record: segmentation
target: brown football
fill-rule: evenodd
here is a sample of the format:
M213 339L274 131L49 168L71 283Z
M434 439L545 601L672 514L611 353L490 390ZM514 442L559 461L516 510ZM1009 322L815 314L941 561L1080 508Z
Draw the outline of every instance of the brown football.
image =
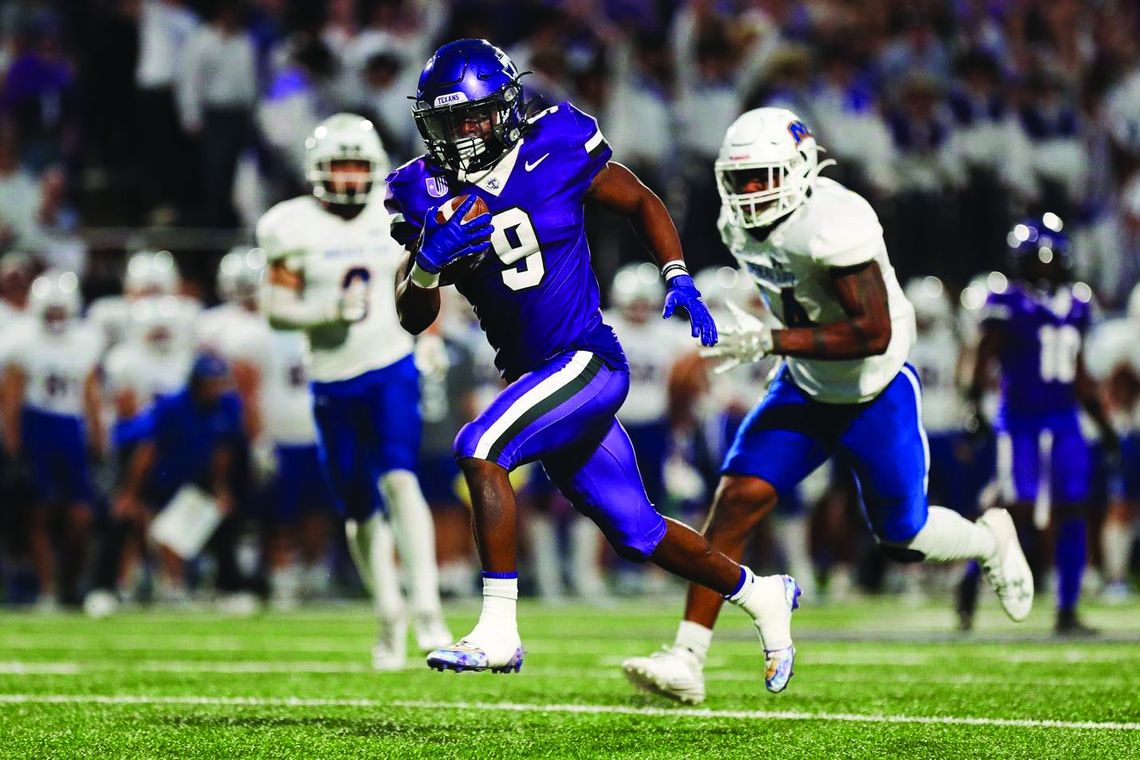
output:
M467 200L468 195L459 195L444 202L437 208L436 217L437 221L442 222L446 222L454 214L455 210ZM467 222L485 213L489 213L489 209L486 203L482 198L477 196L475 202L464 217L463 221Z
M486 254L466 257L444 267L441 273L441 284L446 285L454 284L469 275L481 262ZM436 213L437 221L443 222L450 218L458 207L467 199L468 195L461 195L450 199L439 206ZM480 197L476 196L476 200L465 216L463 221L469 221L484 213L489 213L489 209L485 201Z

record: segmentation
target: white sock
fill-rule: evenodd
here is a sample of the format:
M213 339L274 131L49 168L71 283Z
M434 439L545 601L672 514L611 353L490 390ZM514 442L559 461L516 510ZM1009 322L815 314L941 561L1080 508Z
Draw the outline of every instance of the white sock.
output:
M350 554L366 587L372 596L377 615L385 622L397 620L404 615L404 605L399 586L394 554L394 539L390 526L380 514L374 514L365 521L346 520L346 533Z
M749 568L742 566L742 581L738 590L726 599L749 614L759 631L765 650L782 649L792 645L788 622L789 612L782 577L778 575L756 577Z
M571 546L572 576L575 590L580 597L595 598L605 596L606 588L600 565L600 546L597 528L591 520L581 515L574 517L570 532Z
M684 620L679 625L674 646L686 649L694 655L700 664L704 665L711 642L713 631L697 623Z
M1108 582L1117 582L1122 581L1127 577L1130 557L1133 533L1131 523L1110 518L1105 522L1102 533L1105 575Z
M928 562L945 562L968 559L986 560L996 552L996 543L993 533L986 527L970 521L952 510L936 506L929 506L927 523L905 547L922 553Z
M429 508L414 474L405 470L395 470L387 473L380 478L379 485L390 514L397 547L407 576L410 606L416 615L441 615L441 608L434 528Z
M517 614L518 582L517 576L508 578L483 577L483 602L480 618L471 635L476 638L492 637L492 640L499 640L509 635L517 639Z
M562 555L558 548L555 526L551 518L541 514L532 514L527 522L535 578L540 596L547 600L560 598L563 594L563 586L560 559Z

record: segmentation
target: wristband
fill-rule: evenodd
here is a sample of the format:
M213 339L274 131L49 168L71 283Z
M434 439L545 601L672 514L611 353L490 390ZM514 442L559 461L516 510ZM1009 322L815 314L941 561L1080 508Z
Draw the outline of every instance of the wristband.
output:
M689 274L687 267L683 261L671 261L663 266L661 270L662 276L667 282L675 277Z
M440 273L432 273L422 269L418 263L414 263L410 273L410 279L414 285L422 289L433 289L439 287L440 277Z

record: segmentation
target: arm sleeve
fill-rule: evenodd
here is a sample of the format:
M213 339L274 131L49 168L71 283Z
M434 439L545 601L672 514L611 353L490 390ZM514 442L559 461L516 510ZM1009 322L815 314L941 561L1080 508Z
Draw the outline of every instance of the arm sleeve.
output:
M184 47L181 58L180 73L176 82L176 93L180 119L184 130L201 123L201 98L199 76L204 42L203 31L200 30L189 38Z
M567 146L576 166L576 181L580 183L583 196L595 177L603 170L613 157L612 149L602 133L595 118L581 111L569 103L563 103L558 108L567 112Z
M823 265L835 268L852 267L872 261L882 254L885 249L882 228L874 211L866 201L851 192L843 203L830 214L810 241L812 258Z
M311 297L285 286L274 284L265 276L260 291L260 309L275 329L306 329L337 321L339 317L339 303ZM268 260L274 264L288 264L290 260L300 256L301 251L289 245L282 233L279 209L273 209L258 221L256 235L258 244L265 252Z
M424 224L425 215L422 210L417 209L410 192L411 181L398 171L390 174L387 180L387 189L384 204L390 217L391 233L393 238L407 250L414 250Z

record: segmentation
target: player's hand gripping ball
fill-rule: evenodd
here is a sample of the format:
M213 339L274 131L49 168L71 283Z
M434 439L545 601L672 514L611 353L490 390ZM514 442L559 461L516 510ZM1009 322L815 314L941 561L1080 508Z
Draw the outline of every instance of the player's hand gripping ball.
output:
M484 200L476 195L454 197L428 213L419 251L416 256L416 262L420 269L433 274L437 274L463 260L465 265L472 266L478 262L480 256L490 249L490 236L492 231L491 216Z

